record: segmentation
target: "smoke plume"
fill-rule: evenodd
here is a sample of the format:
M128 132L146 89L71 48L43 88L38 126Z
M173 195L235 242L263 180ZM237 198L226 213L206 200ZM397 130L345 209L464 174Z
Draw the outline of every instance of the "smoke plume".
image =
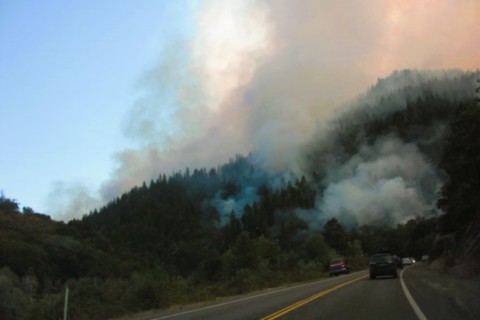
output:
M425 0L410 2L395 0L378 0L364 1L304 0L216 1L210 0L199 6L195 37L167 47L158 62L141 79L142 96L133 106L126 119L125 133L137 141L137 147L114 154L116 166L110 177L96 192L82 193L93 204L104 203L146 180L187 168L212 167L224 162L235 154L256 150L266 166L274 170L302 174L302 152L319 128L337 113L340 107L374 84L377 78L386 76L396 69L411 68L452 68L473 69L478 67L480 48L473 39L480 39L480 2L468 0ZM369 222L375 212L366 208L383 208L390 195L397 191L402 196L386 208L390 221L406 219L412 211L421 212L430 209L430 203L421 195L411 192L412 179L430 179L431 173L414 147L393 140L362 151L361 157L369 156L370 160L362 164L354 159L341 170L353 170L352 175L340 177L333 181L318 208L332 215L343 215L348 202L358 208L352 218L357 223ZM385 170L387 177L375 181L376 169ZM93 207L75 207L75 215L79 216ZM392 167L385 164L385 159L392 159L398 166ZM401 208L407 198L410 207ZM72 200L72 204L87 202ZM61 206L63 211L74 212ZM399 147L394 153L392 145Z
M344 165L330 173L328 186L321 198L317 199L317 206L320 213L318 217L324 221L334 217L349 225L380 224L390 225L428 214L433 211L437 192L440 185L440 181L435 170L414 144L406 144L394 137L381 141L370 147L364 146L358 154L353 157Z

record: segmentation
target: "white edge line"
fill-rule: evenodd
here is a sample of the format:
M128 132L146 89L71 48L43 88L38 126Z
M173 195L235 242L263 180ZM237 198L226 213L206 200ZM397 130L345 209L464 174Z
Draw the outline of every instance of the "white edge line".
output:
M410 293L403 279L403 273L405 270L404 268L400 273L400 279L402 288L406 297L419 320L427 320L426 316L425 315L421 310Z

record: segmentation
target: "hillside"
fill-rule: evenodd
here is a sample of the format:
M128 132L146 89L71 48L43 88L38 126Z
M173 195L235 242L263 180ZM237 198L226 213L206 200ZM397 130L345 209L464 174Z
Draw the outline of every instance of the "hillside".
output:
M67 223L54 221L27 208L20 211L16 202L2 195L0 202L0 301L5 301L0 310L5 319L48 319L61 314L63 288L68 285L72 293L72 314L77 319L106 318L138 311L241 293L265 287L322 276L330 258L341 255L349 258L354 268L364 268L368 254L386 247L401 256L450 256L449 260L476 259L478 255L479 208L480 114L474 101L475 79L480 78L480 73L454 71L430 72L405 70L382 79L365 94L344 108L303 147L303 158L296 171L274 171L265 166L259 151L244 156L238 155L227 163L216 168L187 169L169 176L162 174L118 197L103 207Z
M447 177L442 161L444 154L446 140L450 133L451 124L462 105L470 103L473 99L475 90L475 79L479 77L478 73L460 73L456 71L428 72L406 70L399 72L394 72L391 77L381 80L367 93L345 108L330 124L327 128L320 128L319 133L305 150L305 170L316 182L319 189L316 205L321 220L334 216L338 217L343 216L342 222L350 225L395 223L404 222L410 218L421 216L435 216L441 213L436 208L438 192ZM388 204L378 203L376 199L386 199Z

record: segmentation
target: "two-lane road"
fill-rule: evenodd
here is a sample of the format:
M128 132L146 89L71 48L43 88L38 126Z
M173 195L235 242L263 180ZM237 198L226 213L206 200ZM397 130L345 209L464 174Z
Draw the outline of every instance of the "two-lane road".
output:
M295 309L279 318L271 317L265 317L270 320L277 319L364 319L397 319L401 320L406 319L417 319L417 318L402 289L399 279L388 277L380 277L373 281L366 277L358 281L333 292L325 296L315 300L310 303Z
M434 304L428 304L424 303L429 294L434 300L439 298L422 289L418 283L426 277L419 278L422 268L408 267L403 273L405 281L402 288L402 278L381 277L371 281L368 277L368 271L363 271L350 274L286 288L271 290L238 298L210 304L197 308L186 308L180 311L159 313L154 316L132 318L139 320L158 320L169 319L173 320L212 319L232 320L257 319L271 320L280 319L413 319L437 319L438 313L431 309ZM445 313L441 314L441 319L451 319L460 316L464 319L469 318L460 313L454 308L450 308L452 313ZM420 302L416 311L414 305L416 296ZM412 295L407 299L408 293L408 288L412 288Z

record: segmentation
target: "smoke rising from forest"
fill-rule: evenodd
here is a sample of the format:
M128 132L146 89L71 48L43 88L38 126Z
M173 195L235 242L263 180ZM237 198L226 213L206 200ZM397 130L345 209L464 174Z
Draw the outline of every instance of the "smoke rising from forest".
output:
M477 68L480 48L472 39L480 38L478 23L480 3L466 0L422 1L411 3L394 0L374 0L369 3L307 0L301 2L285 0L243 1L205 1L198 14L197 32L194 38L175 43L164 51L157 65L144 75L139 84L144 93L132 108L125 125L125 133L137 141L139 147L118 152L114 157L117 164L110 177L99 189L96 196L82 192L76 194L90 201L70 200L72 204L84 203L83 213L77 206L62 209L61 215L67 219L77 217L101 203L108 201L135 186L155 178L162 173L169 173L187 168L213 167L240 153L245 154L254 150L268 168L281 172L304 173L304 151L319 131L337 114L340 107L373 85L377 78L386 76L396 69L411 68ZM434 185L438 182L425 160L413 146L393 139L362 150L360 154L341 167L325 191L325 198L317 204L319 211L338 217L350 210L347 205L355 206L354 221L360 223L373 221L372 215L383 207L377 200L398 192L402 196L393 200L387 210L389 219L396 222L405 219L411 211L422 212L431 208L431 201L412 187L421 176ZM386 177L377 177L380 168ZM408 200L408 207L401 207Z
M350 226L355 226L367 224L374 225L383 224L392 225L418 217L436 213L435 204L437 192L441 186L439 177L435 169L418 149L415 144L406 144L393 136L379 141L373 146L363 146L360 152L339 168L331 171L328 184L323 196L317 199L318 218L322 223L333 217Z

